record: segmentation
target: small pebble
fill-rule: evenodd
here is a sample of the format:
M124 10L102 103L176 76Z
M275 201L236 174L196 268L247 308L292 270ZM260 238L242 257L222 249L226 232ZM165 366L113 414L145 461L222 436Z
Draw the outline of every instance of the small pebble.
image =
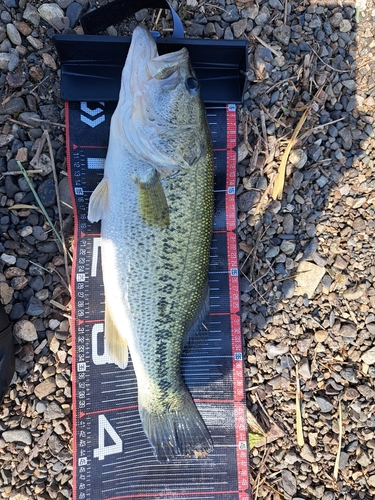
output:
M13 429L11 430L7 430L2 433L2 438L7 442L12 442L10 443L19 442L27 445L31 445L32 441L32 437L30 431L29 431L25 429Z
M19 32L15 26L11 23L8 23L6 26L7 35L12 44L17 45L15 46L21 45L22 41L21 36Z
M13 332L19 339L26 341L32 341L37 340L38 337L36 329L33 323L27 320L20 320L14 325Z

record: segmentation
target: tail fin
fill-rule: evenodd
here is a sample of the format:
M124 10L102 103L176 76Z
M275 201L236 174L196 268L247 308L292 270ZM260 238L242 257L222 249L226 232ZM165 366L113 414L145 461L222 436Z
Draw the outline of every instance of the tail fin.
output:
M139 410L145 434L149 440L156 458L161 463L168 462L178 456L192 457L199 458L204 457L213 450L213 443L209 432L189 393L187 391L183 395L178 406L174 405L173 409L167 409L163 408L164 412L159 412L156 405L153 409L149 404L147 410L139 403Z

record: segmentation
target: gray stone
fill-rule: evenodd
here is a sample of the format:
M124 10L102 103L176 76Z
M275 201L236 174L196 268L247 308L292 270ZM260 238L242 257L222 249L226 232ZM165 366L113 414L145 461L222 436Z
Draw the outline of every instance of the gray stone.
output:
M35 386L34 391L34 392L38 399L42 400L43 399L50 394L54 393L56 389L56 383L54 377L50 377L46 379L46 380Z
M349 456L348 453L344 452L341 452L339 462L339 467L340 469L344 469L347 465L349 460Z
M32 226L25 226L19 231L19 235L23 238L24 238L32 234L33 230Z
M289 345L281 343L280 343L276 345L270 344L266 344L267 357L270 359L274 359L276 357L280 356L289 352Z
M49 4L42 4L38 9L39 15L45 20L53 25L56 18L62 18L64 17L64 13L62 9L56 4L55 3L51 3Z
M24 100L20 97L16 97L12 99L11 99L4 104L2 106L0 103L0 115L3 114L17 114L25 110L26 108Z
M229 40L233 40L234 38L233 33L229 25L226 29L225 27L224 38L224 39Z
M139 11L135 13L135 17L138 22L142 22L147 16L148 14L148 9L144 8Z
M309 361L307 358L302 358L299 364L299 375L305 380L306 380L310 379L311 375L311 373Z
M222 16L222 19L227 22L232 23L239 20L240 17L237 6L232 4L233 5L227 5L225 11Z
M11 23L8 23L6 27L7 33L7 35L10 41L15 45L21 45L22 43L21 35L20 34L16 27Z
M292 472L286 469L282 469L282 485L285 493L291 497L292 497L296 494L297 490L297 483L296 478Z
M282 45L286 46L289 44L291 31L290 27L286 25L282 25L280 26L275 28L272 33L276 40L280 42Z
M11 321L15 321L20 319L25 313L25 309L23 304L20 302L16 302L13 306L11 312L9 313L9 317Z
M53 206L56 202L56 195L55 184L53 178L49 178L47 179L41 183L37 190L38 195L44 207L49 207Z
M307 156L304 150L302 149L296 149L291 152L289 156L289 160L295 167L299 169L303 168L307 161Z
M44 412L44 419L46 422L50 422L57 419L63 418L65 417L65 413L57 403L53 401L53 402L49 403L45 411Z
M240 19L240 20L232 24L231 27L233 31L233 34L235 38L240 38L243 33L245 32L247 25L247 20L245 19Z
M309 149L309 153L311 157L315 162L319 160L323 157L323 153L322 149L319 145L315 144L313 144Z
M285 297L286 298L292 298L295 292L295 282L292 280L287 280L289 279L285 280L284 280L282 284L282 291Z
M45 311L45 309L43 305L40 300L33 296L29 298L29 302L27 306L26 313L31 316L37 316L42 315Z
M63 9L67 9L67 7L75 0L56 0L56 3ZM138 19L136 20L140 21L143 19ZM147 9L142 9L145 10L146 10L147 13ZM138 12L136 15L137 16Z
M273 7L271 8L276 9L282 11L284 10L284 5L278 0L270 0L269 3L270 7Z
M64 445L63 444L55 433L53 433L50 437L48 441L48 446L51 452L54 456L58 456L61 451L64 447Z
M19 321L14 325L13 331L14 333L19 339L31 342L32 341L37 340L38 337L36 329L33 323L27 320L24 319Z
M255 19L259 12L259 7L257 3L255 1L252 5L248 5L250 6L246 9L247 14L247 18L253 20Z
M16 276L18 277L14 277L11 281L11 287L15 290L21 290L26 287L28 283L28 279L26 277L22 276Z
M352 26L350 21L346 19L343 19L340 24L339 28L342 33L346 33L352 30Z
M19 358L17 355L15 358L15 370L20 376L24 376L27 372L29 367L27 363Z
M270 246L265 255L267 259L270 259L275 257L279 254L280 250L280 248L276 246Z
M353 368L349 367L344 367L340 372L341 377L351 383L355 383L354 384L358 383L358 378L356 372Z
M336 12L338 13L333 14L331 18L330 17L330 22L331 26L335 28L339 28L340 24L343 20L343 14L340 12Z
M260 194L259 191L254 190L250 190L242 194L238 197L238 207L239 211L247 212L248 211L255 205L259 202L260 198Z
M256 25L259 26L263 26L269 21L270 17L270 13L269 9L265 6L263 6L254 20Z
M38 252L39 251L45 253L54 253L58 252L58 248L57 244L53 241L47 241L37 245Z
M339 130L339 135L342 139L342 145L344 149L348 151L352 148L353 142L352 135L350 130L349 127L345 127Z
M40 401L36 404L35 408L36 412L40 414L44 413L47 407L47 405L44 401Z
M74 28L77 24L80 18L83 11L83 7L77 2L72 2L68 7L66 11L66 14L70 21L70 27Z
M243 293L249 293L253 288L252 284L251 283L247 277L243 276L240 279L240 291Z
M27 445L31 445L32 440L31 433L26 429L14 429L10 430L7 430L2 433L2 438L7 442L19 442L23 443Z
M318 240L317 238L313 238L310 242L305 248L303 254L303 259L306 260L310 259L315 253L317 251L318 245Z
M286 213L283 220L283 229L285 234L293 234L294 224L294 219L292 215L293 214Z
M326 399L322 397L318 396L317 395L316 400L322 413L328 413L333 410L333 405Z
M1 21L3 21L5 23L10 23L12 19L12 18L9 12L5 11L1 12Z
M4 253L2 255L1 253L0 259L5 263L9 265L12 265L16 263L16 257L13 255L11 255Z
M357 334L357 330L355 325L348 323L344 323L341 327L338 333L342 336L345 337L350 337L355 338Z
M26 111L20 114L18 118L20 121L24 122L29 125L34 126L38 123L33 119L35 119L39 120L40 118L38 114L34 112Z
M260 313L259 313L254 316L254 322L257 327L259 330L263 330L267 322L266 321L265 317Z
M46 241L48 237L48 231L44 228L41 226L34 226L32 229L32 233L35 238L39 241Z
M44 281L42 277L40 276L35 276L37 277L32 277L29 282L30 287L34 290L38 292L38 291L42 290L42 289L44 285Z
M28 344L23 345L21 350L18 354L19 358L26 363L28 363L34 359L34 350L32 344L28 343Z
M8 70L11 72L15 70L19 64L19 56L16 50L17 49L10 49L9 55L10 55L9 63L8 66Z
M40 266L33 264L31 264L28 271L31 276L45 275L45 270Z
M295 250L296 246L295 242L290 240L283 240L280 247L280 250L287 255L291 255Z
M34 6L29 3L27 3L22 15L23 19L30 22L34 27L38 27L40 22L40 16L37 10Z
M208 22L204 29L204 35L207 36L215 35L216 31L214 23L210 22Z
M311 463L312 463L316 462L316 458L312 451L310 446L307 444L305 444L302 448L300 452L300 456L305 460Z
M355 91L356 89L356 84L355 80L350 79L348 80L343 80L342 83L348 90Z
M3 282L1 283L0 284L0 299L2 304L5 305L9 304L12 299L14 292L14 291L7 283Z
M9 53L0 53L0 70L8 70L8 66L10 61L10 57L11 57Z
M268 209L272 214L276 214L280 211L281 207L281 202L278 200L274 200L269 204Z
M293 186L297 191L301 187L304 177L302 173L298 171L295 171L293 174Z
M315 181L317 185L321 188L322 188L329 182L327 178L323 175L322 175Z

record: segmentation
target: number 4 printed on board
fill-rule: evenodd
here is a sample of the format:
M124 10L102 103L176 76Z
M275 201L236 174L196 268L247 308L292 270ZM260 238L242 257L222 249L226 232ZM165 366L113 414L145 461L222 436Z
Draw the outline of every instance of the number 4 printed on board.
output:
M123 451L123 444L121 439L110 423L104 415L98 415L98 447L93 450L94 457L103 460L108 455L120 453ZM105 445L105 433L106 431L112 440L113 440L114 444L110 445Z

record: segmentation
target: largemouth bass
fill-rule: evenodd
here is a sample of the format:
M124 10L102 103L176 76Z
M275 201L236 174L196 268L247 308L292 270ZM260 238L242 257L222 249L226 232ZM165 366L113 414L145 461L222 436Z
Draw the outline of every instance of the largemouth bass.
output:
M199 94L199 83L191 66L187 49L159 56L155 42L146 29L139 25L134 31L127 59L123 70L118 104L111 120L109 143L103 178L90 197L88 217L91 222L101 220L102 267L105 292L105 343L111 357L122 369L127 366L129 348L137 380L139 412L144 431L158 460L163 463L177 456L203 456L212 450L213 444L208 430L181 376L180 359L185 340L197 331L208 309L208 267L213 211L213 160L211 140L204 107Z

